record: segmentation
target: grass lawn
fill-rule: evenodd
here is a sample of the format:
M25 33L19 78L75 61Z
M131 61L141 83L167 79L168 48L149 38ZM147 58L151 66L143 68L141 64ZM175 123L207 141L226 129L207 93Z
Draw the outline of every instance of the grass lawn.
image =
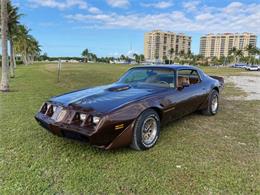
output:
M175 193L188 194L192 193L199 194L224 194L228 193L253 194L259 194L260 168L259 144L260 126L260 101L229 101L227 97L234 95L244 95L242 91L237 91L232 84L224 90L219 113L213 117L207 117L196 113L163 127L158 144L151 150L139 152L126 148L110 151L104 151L79 142L61 138L54 136L39 126L34 119L34 115L45 100L52 96L74 89L114 82L130 66L116 65L106 65L89 64L75 65L64 65L61 77L62 82L57 83L56 65L37 64L29 66L19 66L16 72L16 78L11 80L11 93L0 93L0 194L61 194L116 193L129 194L133 193L156 194L170 194ZM221 75L240 74L241 71L227 68L206 68L205 71L211 74Z

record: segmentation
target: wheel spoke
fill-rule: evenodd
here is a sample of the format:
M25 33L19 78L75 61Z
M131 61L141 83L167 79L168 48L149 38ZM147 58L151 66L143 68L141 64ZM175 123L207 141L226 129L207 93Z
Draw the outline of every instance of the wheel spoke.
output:
M143 124L142 133L142 141L144 145L150 145L155 140L157 133L157 125L156 121L154 117L150 117L146 119Z

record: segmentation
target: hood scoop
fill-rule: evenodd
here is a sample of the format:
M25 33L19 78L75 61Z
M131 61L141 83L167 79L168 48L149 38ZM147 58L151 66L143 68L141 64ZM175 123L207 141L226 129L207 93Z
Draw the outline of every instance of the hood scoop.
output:
M131 88L131 86L127 85L116 85L118 86L114 86L110 88L108 88L108 91L118 92L127 90Z

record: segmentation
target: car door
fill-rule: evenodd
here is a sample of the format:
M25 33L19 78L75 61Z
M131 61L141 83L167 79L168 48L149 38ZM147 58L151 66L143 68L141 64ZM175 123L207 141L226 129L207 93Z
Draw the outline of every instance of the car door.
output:
M165 96L164 101L168 103L166 108L165 109L165 116L166 114L168 120L173 120L181 117L195 111L198 108L202 101L203 95L204 97L205 90L202 86L200 77L197 71L192 69L182 69L184 70L179 70L177 73L177 80L176 78L177 87L174 89L169 89L169 93ZM190 78L194 79L192 83L188 83L185 87L180 87L179 82L180 81L178 81L180 77ZM197 82L194 82L195 79L197 79Z
M192 112L196 111L205 100L206 96L207 96L207 92L205 84L202 79L198 71L196 70L191 70L191 72L189 76L190 85L189 86L190 90L192 94L190 95L191 101L193 105L191 112L192 110Z

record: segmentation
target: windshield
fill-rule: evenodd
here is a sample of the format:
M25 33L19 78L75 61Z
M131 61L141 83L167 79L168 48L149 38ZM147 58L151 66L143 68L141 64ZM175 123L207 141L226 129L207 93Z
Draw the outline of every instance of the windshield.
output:
M118 82L118 83L131 84L129 85L138 84L144 84L155 85L161 87L169 87L174 88L175 86L175 71L170 69L164 68L151 68L147 67L149 68L134 68L129 70L126 74L122 76Z

